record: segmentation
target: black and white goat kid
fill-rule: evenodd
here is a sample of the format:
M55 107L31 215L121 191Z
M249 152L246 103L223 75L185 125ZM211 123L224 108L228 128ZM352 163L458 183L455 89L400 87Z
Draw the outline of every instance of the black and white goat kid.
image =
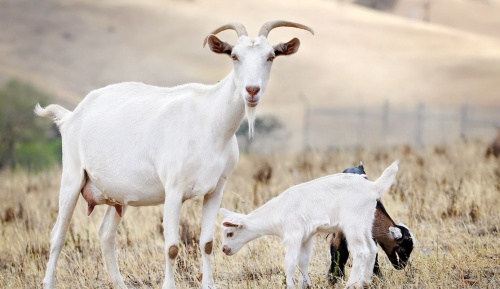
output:
M379 244L387 255L394 268L398 270L404 269L407 264L414 246L414 242L413 234L408 227L403 224L396 224L392 219L385 209L381 201L377 200L375 216L372 233L374 241ZM345 278L345 265L349 256L348 245L344 233L341 231L332 235L330 248L331 258L331 264L328 274L329 278L332 283L336 282L338 278ZM351 167L344 170L343 173L357 174L366 176L362 161L359 166ZM381 275L378 262L378 253L375 259L373 273L379 276Z

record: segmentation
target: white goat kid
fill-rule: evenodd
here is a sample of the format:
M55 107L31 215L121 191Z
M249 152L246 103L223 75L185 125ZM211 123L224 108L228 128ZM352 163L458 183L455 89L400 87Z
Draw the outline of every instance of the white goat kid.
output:
M114 288L127 288L119 271L115 253L115 237L119 224L127 206L143 206L164 204L164 230L166 257L166 272L163 288L175 288L174 273L174 263L179 250L178 237L181 205L185 200L203 196L202 225L200 244L203 267L202 288L214 288L211 260L214 224L226 181L237 163L239 155L235 134L247 110L249 121L253 125L254 110L266 87L274 57L296 53L300 43L296 38L287 43L271 46L267 40L268 32L274 28L284 26L312 30L304 25L283 21L272 21L264 24L256 40L248 37L245 27L237 23L225 25L213 31L205 40L213 52L229 54L233 59L234 70L216 85L188 84L170 88L164 88L131 82L112 85L90 92L72 112L58 105L50 105L45 108L37 106L35 111L38 115L52 117L61 130L63 149L63 168L59 200L59 214L51 235L50 255L43 284L44 288L54 288L56 264L62 248L67 230L80 192L88 202L90 215L95 205L109 204L98 232L106 268ZM230 29L235 30L239 37L237 43L233 46L218 39L214 34Z
M273 235L281 237L287 249L285 257L286 285L289 289L295 287L295 269L297 265L300 271L299 285L304 288L312 286L308 273L308 267L312 254L314 236L321 232L330 233L342 230L345 235L349 249L353 255L353 265L350 277L347 283L347 287L362 287L371 283L371 276L375 260L376 246L372 239L372 228L377 200L384 192L388 190L394 181L398 170L397 160L383 172L379 179L374 182L367 180L362 175L344 173L331 175L291 187L256 210L247 215L231 212L223 208L219 209L225 216L223 223L223 252L228 255L236 254L246 243L265 235Z

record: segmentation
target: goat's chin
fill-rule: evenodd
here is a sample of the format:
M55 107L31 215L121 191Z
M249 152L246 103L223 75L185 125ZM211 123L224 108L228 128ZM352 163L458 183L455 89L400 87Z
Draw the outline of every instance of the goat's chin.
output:
M407 264L407 261L402 261L404 260L399 259L399 257L396 252L396 259L390 259L391 262L393 266L396 270L401 270L405 268Z
M253 108L257 106L258 105L258 101L245 101L246 106L249 107Z
M246 115L248 121L249 133L249 137L250 139L253 138L254 134L254 126L256 115L256 105L252 107L248 105L245 105L245 109Z
M406 262L401 262L399 263L392 263L393 267L397 270L403 270L406 266Z

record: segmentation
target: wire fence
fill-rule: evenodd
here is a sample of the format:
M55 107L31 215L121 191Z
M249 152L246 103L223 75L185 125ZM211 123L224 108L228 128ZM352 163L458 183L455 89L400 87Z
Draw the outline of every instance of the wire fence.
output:
M325 108L309 107L305 101L303 136L303 149L327 149L332 147L364 145L370 145L383 146L401 144L407 144L416 146L445 144L456 141L461 138L472 139L493 139L500 124L500 106L480 107L467 104L457 108L449 108L435 107L419 104L414 107L405 109L393 107L387 102L378 107Z

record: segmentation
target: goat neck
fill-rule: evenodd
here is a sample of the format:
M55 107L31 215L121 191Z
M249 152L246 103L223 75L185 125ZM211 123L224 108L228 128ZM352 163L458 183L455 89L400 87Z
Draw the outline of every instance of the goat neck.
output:
M212 129L216 130L215 134L221 140L226 143L234 136L240 125L245 115L245 105L243 100L239 94L235 85L233 71L230 74L214 86L209 97L211 102L211 108L213 112L218 111L212 115L212 120L215 124Z
M393 240L389 233L389 228L397 225L392 219L385 209L385 208L379 199L377 202L374 222L373 227L373 236L377 242L384 244L388 242L392 242Z
M271 235L276 236L283 237L283 230L282 225L277 214L274 214L271 212L276 210L272 206L274 202L270 201L261 207L246 215L246 219L247 229L253 232L257 236L253 239L267 235Z

